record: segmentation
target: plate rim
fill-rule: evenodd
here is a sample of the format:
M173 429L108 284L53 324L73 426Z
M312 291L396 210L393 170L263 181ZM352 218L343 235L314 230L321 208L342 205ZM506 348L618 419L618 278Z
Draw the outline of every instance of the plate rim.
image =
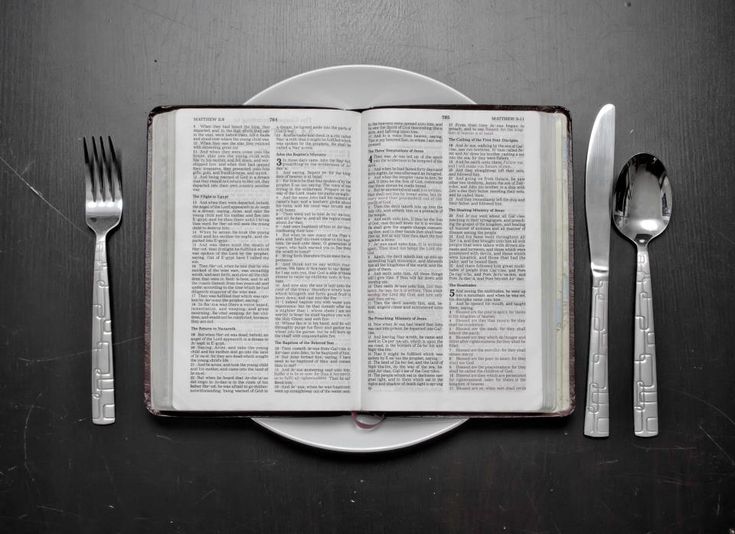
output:
M456 89L443 82L422 74L402 68L373 64L343 64L310 70L286 78L260 91L248 99L244 104L247 105L286 85L314 76L322 75L327 73L346 70L375 70L409 76L440 87L454 94L454 96L463 100L468 104L476 104L474 101Z

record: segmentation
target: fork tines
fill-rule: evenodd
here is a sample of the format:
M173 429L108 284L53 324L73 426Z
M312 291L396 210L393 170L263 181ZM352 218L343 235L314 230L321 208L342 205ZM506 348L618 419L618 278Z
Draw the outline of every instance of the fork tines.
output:
M86 138L83 138L83 142L85 162L85 175L86 197L87 202L97 202L104 201L113 202L121 199L122 193L119 164L115 150L110 136L107 136L109 150L106 151L102 137L99 137L99 143L91 136L91 144L92 148L91 155Z

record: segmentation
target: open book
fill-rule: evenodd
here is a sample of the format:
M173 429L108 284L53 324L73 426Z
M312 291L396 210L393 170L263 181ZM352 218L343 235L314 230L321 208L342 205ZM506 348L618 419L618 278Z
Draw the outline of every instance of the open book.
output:
M475 106L378 108L359 111L314 108L210 107L156 108L149 117L147 300L147 405L152 412L238 412L243 413L345 411L488 414L511 413L566 414L573 408L570 356L570 237L571 125L565 109Z

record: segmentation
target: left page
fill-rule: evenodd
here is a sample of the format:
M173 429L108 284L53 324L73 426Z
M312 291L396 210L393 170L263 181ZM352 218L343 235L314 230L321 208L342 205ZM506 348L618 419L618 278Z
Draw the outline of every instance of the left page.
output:
M188 108L175 111L175 225L172 407L178 411L342 411L354 409L359 399L360 285L359 179L360 115L354 112L322 109Z

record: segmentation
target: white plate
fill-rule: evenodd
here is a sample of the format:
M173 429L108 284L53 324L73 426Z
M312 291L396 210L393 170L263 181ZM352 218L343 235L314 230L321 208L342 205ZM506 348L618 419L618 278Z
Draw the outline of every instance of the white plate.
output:
M431 78L401 69L369 65L345 65L306 72L280 82L259 93L245 103L252 105L333 107L351 109L391 105L420 104L473 104L472 100L448 86ZM378 426L370 430L359 429L349 415L325 417L276 417L254 418L253 420L277 434L301 443L320 448L346 452L376 452L407 447L436 437L462 424L467 418L401 417L388 417Z

